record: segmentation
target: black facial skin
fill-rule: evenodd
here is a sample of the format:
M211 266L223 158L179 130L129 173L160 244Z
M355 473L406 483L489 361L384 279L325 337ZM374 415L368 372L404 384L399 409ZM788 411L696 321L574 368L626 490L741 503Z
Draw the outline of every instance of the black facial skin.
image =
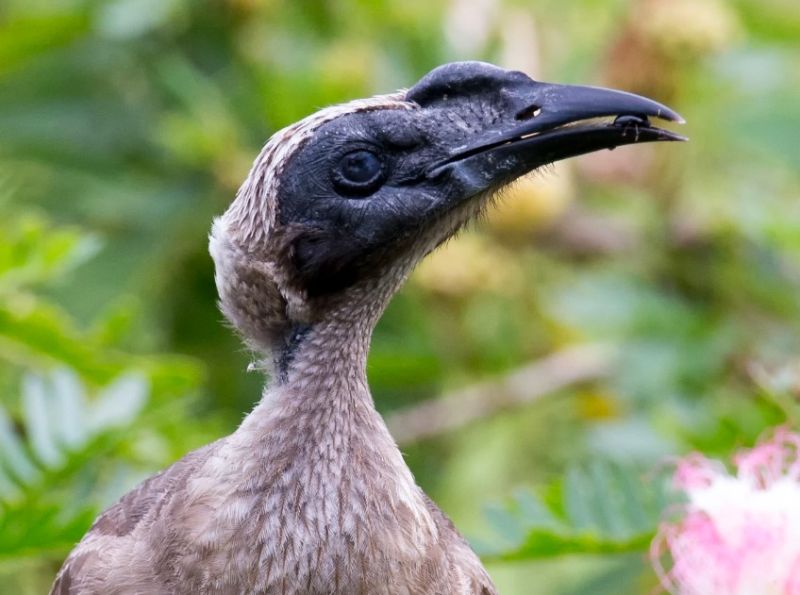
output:
M682 118L665 106L638 96L604 89L537 83L521 72L507 71L481 62L452 63L435 69L407 92L406 100L420 106L410 110L388 109L359 112L337 118L319 128L312 139L293 156L283 174L278 197L278 220L284 230L299 283L311 297L339 292L393 256L407 242L471 198L500 187L542 165L584 153L634 143L685 139L671 132L650 126L648 116L681 122ZM611 117L605 122L584 120Z
M379 260L398 244L415 233L421 221L429 220L447 185L426 178L427 167L433 162L446 156L445 148L436 146L431 135L425 132L425 122L416 111L392 109L356 113L338 118L320 128L311 142L307 143L292 160L284 173L278 197L280 223L297 234L293 241L293 259L302 285L311 296L335 292L350 285L360 276L360 272ZM353 155L363 160L367 154L379 162L380 171L371 182L361 185L347 181L346 172L352 169Z

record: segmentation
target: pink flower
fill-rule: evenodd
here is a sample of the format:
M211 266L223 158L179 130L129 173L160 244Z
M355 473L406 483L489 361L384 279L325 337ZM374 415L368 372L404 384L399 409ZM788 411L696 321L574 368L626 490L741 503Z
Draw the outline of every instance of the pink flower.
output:
M800 435L780 427L769 440L763 440L753 449L740 452L734 459L738 471L732 476L722 463L694 454L678 462L673 483L686 495L687 503L680 507L680 520L662 524L651 548L651 557L662 584L670 593L684 595L800 595ZM666 570L661 562L671 558L671 567Z

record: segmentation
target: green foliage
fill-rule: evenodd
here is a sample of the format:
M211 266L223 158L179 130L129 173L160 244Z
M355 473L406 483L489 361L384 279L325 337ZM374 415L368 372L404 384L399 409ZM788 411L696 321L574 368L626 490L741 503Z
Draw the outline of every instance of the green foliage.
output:
M7 221L1 226L0 253L0 358L21 365L30 364L37 368L48 368L57 365L66 365L94 383L103 384L130 368L140 369L149 376L159 392L187 391L199 381L199 370L194 362L180 356L141 357L122 353L107 343L106 333L113 321L96 320L97 332L79 330L68 314L50 302L35 295L30 290L37 285L55 280L95 254L99 246L97 238L74 229L61 229L50 226L39 218L24 217Z
M64 553L81 537L102 503L96 496L104 492L103 482L83 471L83 466L120 440L116 431L130 427L139 416L146 403L150 391L146 378L136 373L122 376L89 400L86 390L74 373L60 368L47 377L29 375L24 379L21 400L25 441L18 436L7 412L0 408L0 547L0 559L33 556L42 552ZM83 492L87 497L68 506L63 505L66 498Z
M7 221L3 228L4 241L0 248L0 291L7 293L20 290L31 285L52 280L63 275L95 254L99 248L98 240L89 234L81 233L74 229L53 229L38 217L26 217L16 221L11 226Z
M482 553L486 559L508 561L533 560L571 554L609 555L646 550L655 533L656 527L669 497L663 477L646 477L645 471L636 466L604 462L597 460L584 467L570 467L563 478L547 488L543 499L530 490L517 490L509 506L493 506L487 509L486 516L501 540L500 544L482 546Z
M151 471L185 449L185 441L152 416L169 415L180 397L198 386L202 375L197 363L185 357L162 355L131 355L115 345L113 328L119 327L119 312L97 321L93 329L83 331L68 313L34 292L64 276L98 252L97 238L74 228L54 227L35 215L3 221L0 237L0 360L5 361L1 377L7 390L0 398L0 575L14 568L25 570L11 573L11 584L21 591L45 588L36 581L43 564L60 560L81 537L100 510ZM155 440L155 448L142 450L142 446Z

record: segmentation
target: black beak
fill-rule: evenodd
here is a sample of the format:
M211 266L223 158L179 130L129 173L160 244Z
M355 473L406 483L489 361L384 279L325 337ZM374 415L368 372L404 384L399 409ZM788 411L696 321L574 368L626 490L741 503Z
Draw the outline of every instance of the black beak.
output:
M650 117L678 123L685 122L681 116L664 105L637 95L603 88L549 84L517 79L503 89L507 108L512 111L499 127L490 129L465 144L452 149L449 156L430 167L427 175L431 179L447 172L460 181L468 195L502 185L540 166L578 155L635 143L662 141L686 141L686 137L651 125Z

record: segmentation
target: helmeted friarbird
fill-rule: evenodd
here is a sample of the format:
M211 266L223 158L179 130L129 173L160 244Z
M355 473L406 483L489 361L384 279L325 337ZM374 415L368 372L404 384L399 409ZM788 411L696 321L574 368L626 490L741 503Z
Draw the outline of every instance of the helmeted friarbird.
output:
M675 133L651 126L649 118L682 121L674 111L653 101L615 90L538 83L524 74L473 61L437 67L408 90L326 108L275 134L266 144L228 211L214 222L210 243L222 311L272 371L261 400L234 433L192 453L137 487L100 516L63 565L52 590L58 594L170 593L177 594L494 594L496 589L476 556L450 522L417 485L369 395L365 367L371 335L379 317L414 265L481 211L501 187L540 166L572 156L634 143L681 140Z

